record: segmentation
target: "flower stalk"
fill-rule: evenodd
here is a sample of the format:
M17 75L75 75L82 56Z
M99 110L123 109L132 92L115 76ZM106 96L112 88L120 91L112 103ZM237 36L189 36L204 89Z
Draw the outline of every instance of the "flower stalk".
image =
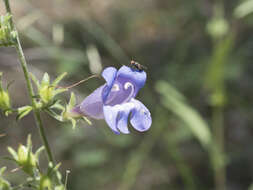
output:
M37 126L39 130L39 132L47 153L48 159L50 162L54 163L54 161L50 147L46 136L44 128L42 122L39 109L37 107L36 100L32 97L34 97L34 93L31 81L29 77L29 73L28 71L27 64L23 50L20 42L18 32L16 36L16 41L15 48L17 52L18 56L24 75L28 91L29 96L31 101L34 112L34 116L36 123ZM7 12L12 15L10 6L9 1L10 0L4 0L5 6ZM15 27L12 18L10 20L10 24L13 30L15 30Z

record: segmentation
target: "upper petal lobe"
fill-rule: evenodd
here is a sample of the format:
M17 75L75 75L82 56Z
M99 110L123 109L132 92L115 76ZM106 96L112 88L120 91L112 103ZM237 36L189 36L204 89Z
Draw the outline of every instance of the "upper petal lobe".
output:
M105 102L112 88L117 75L117 69L113 67L107 67L102 73L103 78L106 80L106 86L103 91L102 94L102 98L104 102Z
M118 71L117 74L117 78L116 80L120 82L123 81L127 81L135 85L135 91L133 97L135 97L139 90L139 89L143 87L146 81L147 76L145 71L141 71L134 69L131 68L126 66L122 66Z

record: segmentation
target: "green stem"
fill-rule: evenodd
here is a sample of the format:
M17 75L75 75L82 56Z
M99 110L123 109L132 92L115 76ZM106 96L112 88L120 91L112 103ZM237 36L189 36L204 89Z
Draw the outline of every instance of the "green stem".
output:
M215 144L213 152L214 169L215 181L216 190L225 190L226 188L226 170L224 160L224 129L223 122L224 124L223 117L223 108L219 106L217 106L213 108L213 136Z
M10 10L9 0L4 0L6 10L10 15L11 13L11 8ZM13 21L11 16L10 20L10 24L12 29L14 29L14 26Z
M17 34L15 47L18 54L19 60L21 64L26 82L27 87L31 103L34 111L34 115L37 127L38 127L40 134L42 140L46 150L48 156L48 160L54 164L54 160L52 155L48 141L46 137L44 128L41 120L40 113L39 109L37 107L36 100L32 97L34 97L34 93L31 81L29 77L29 74L26 61L21 44L19 39L19 35ZM12 15L9 3L9 0L4 0L5 6L6 9L8 13ZM12 19L11 20L11 26L14 31L15 29Z

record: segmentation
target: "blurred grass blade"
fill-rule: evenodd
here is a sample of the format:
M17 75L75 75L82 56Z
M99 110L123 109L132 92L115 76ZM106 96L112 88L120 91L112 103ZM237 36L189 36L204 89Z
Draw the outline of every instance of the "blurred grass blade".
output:
M206 123L196 111L185 102L183 97L177 90L167 83L163 81L161 81L156 84L156 88L158 92L162 95L162 102L165 107L175 114L178 118L182 120L185 124L191 131L194 135L206 149L211 142L211 134L207 124Z
M102 70L102 62L101 57L97 48L95 45L89 45L87 48L86 52L89 62L89 67L92 74L100 74Z
M237 18L242 18L252 13L253 13L253 0L245 0L247 1L243 1L239 6L235 8L234 12L234 16Z

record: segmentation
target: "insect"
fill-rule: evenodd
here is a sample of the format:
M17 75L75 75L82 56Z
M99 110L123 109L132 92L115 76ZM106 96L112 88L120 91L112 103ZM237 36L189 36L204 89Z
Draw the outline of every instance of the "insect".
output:
M130 65L134 68L139 70L140 71L147 70L147 67L144 66L133 60L131 60Z

